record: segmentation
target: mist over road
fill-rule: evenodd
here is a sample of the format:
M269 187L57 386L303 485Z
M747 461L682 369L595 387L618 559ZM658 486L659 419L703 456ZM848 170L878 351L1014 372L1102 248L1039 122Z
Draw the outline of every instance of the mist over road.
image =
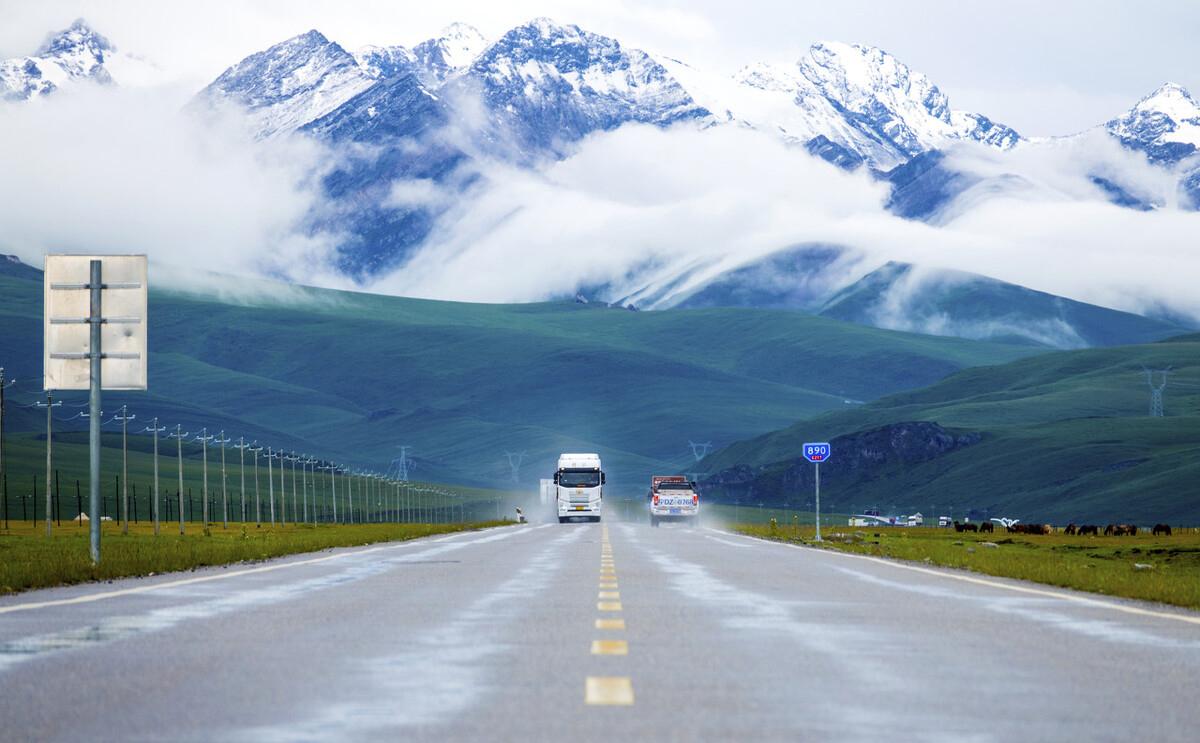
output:
M304 555L259 564L40 591L0 599L0 715L5 739L96 740L182 739L187 740L821 740L1193 740L1200 721L1200 615L1009 581L752 540L720 531L609 523L530 525Z

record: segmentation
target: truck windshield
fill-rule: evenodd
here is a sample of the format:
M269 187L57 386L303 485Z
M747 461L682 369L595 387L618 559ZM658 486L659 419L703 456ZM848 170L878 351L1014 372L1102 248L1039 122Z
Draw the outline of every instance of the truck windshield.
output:
M599 472L592 470L573 471L571 470L564 470L560 472L559 483L561 487L584 488L597 487L600 483L600 476Z

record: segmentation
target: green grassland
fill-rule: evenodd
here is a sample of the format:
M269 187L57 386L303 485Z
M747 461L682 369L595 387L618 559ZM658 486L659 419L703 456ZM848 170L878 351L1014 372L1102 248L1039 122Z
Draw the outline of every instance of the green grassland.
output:
M708 473L741 464L759 468L755 488L768 503L807 500L812 494L785 492L782 474L797 462L803 441L824 440L904 421L932 421L958 432L981 432L981 441L922 463L894 463L851 478L822 477L822 496L831 509L855 511L871 505L911 512L986 510L992 515L1054 521L1087 520L1200 523L1200 336L1190 335L1162 343L1046 354L1004 364L964 370L924 389L894 394L857 408L812 416L784 429L735 444L704 460ZM1166 417L1147 416L1149 394L1141 368L1174 368L1166 393Z
M814 529L780 524L776 526L757 524L738 525L736 531L751 536L881 557L928 563L1002 577L1020 579L1095 593L1200 608L1200 529L1177 530L1173 536L1153 536L1144 532L1132 537L1072 536L1061 534L1034 536L1002 533L988 534L957 533L950 529L922 528L843 528L823 530L824 542L813 542Z
M218 526L205 529L195 525L185 536L166 528L157 537L145 522L122 534L119 524L108 522L103 523L101 564L93 566L89 553L88 524L67 524L55 530L53 536L47 539L41 525L16 524L0 533L0 595L37 588L193 569L200 567L259 560L332 548L411 539L437 534L497 526L505 522L414 524L292 525L257 528L251 523L224 530Z
M302 288L270 283L220 280L219 298L168 291L151 291L149 392L105 395L107 411L126 401L141 422L157 415L161 424L217 430L375 470L386 469L402 444L412 445L420 478L490 485L510 478L505 452L527 452L521 480L531 491L563 450L599 451L605 459L613 488L641 489L650 473L682 469L692 462L687 440L736 441L787 425L798 418L928 384L969 366L1006 362L1034 352L1026 347L892 332L786 311L723 309L639 312L572 303L489 305L431 301ZM15 403L29 403L37 397L41 367L41 273L11 266L0 273L0 362L20 383L11 392ZM38 431L44 426L39 410L10 406L10 430ZM82 395L64 395L74 404Z

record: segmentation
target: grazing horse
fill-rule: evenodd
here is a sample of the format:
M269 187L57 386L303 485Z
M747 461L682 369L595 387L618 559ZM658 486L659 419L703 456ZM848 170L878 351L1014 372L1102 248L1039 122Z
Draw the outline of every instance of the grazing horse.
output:
M1128 524L1121 524L1116 527L1116 535L1119 536L1125 535L1134 536L1138 533L1138 528L1136 525Z
M1067 525L1064 529L1064 535L1075 535L1079 532L1076 526L1073 522Z
M994 524L991 522L984 522L979 525L979 533L994 533Z
M976 524L970 523L964 523L963 526L963 530L967 532L978 532L979 528Z
M1083 525L1078 528L1078 533L1080 536L1087 535L1092 535L1099 536L1099 527L1096 525Z
M1109 524L1105 527L1104 532L1104 536L1112 536L1116 535L1116 531L1117 527L1113 524Z
M1172 530L1169 524L1162 523L1154 525L1151 535L1157 536L1161 535L1168 536L1172 536Z

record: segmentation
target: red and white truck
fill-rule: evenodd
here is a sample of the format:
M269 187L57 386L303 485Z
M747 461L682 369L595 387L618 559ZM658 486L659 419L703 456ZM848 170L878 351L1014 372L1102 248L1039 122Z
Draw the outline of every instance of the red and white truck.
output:
M682 475L662 476L652 476L648 500L650 523L652 527L658 527L661 521L682 521L690 525L696 525L699 513L699 497L695 484Z

